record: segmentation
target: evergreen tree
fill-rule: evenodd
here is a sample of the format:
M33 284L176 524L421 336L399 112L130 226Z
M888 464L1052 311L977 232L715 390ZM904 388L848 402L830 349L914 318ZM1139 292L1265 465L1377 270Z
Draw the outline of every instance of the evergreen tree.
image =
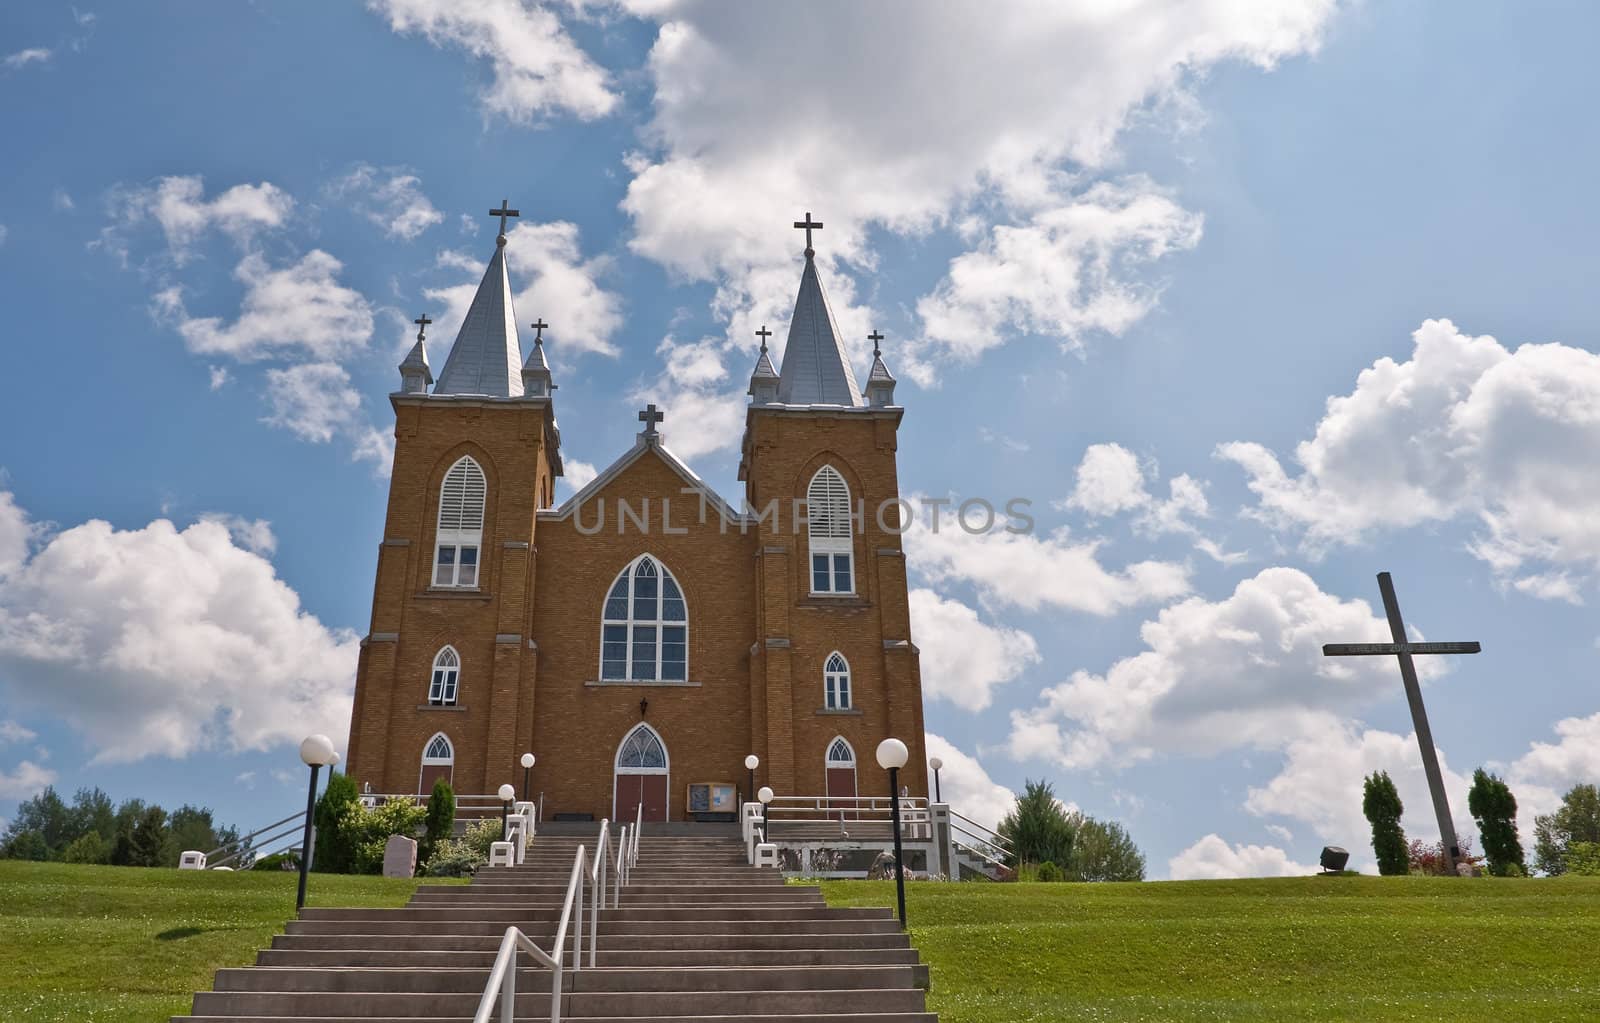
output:
M1024 794L1018 798L1014 807L999 824L996 832L1009 843L1011 850L1006 859L1007 865L1015 867L1021 862L1034 863L1050 862L1060 864L1069 863L1074 837L1075 823L1055 795L1052 786L1045 782L1026 780Z
M1554 876L1567 872L1569 847L1575 843L1600 843L1600 791L1592 784L1575 785L1564 797L1562 807L1552 814L1536 816L1535 821L1535 867L1543 873Z
M150 805L142 813L133 827L129 839L128 865L148 867L163 866L163 856L168 837L167 814L160 806Z
M1403 805L1397 790L1387 772L1377 772L1364 780L1363 811L1372 828L1372 842L1380 873L1386 876L1403 875L1408 872L1409 854L1401 823Z
M1086 881L1138 881L1144 879L1145 859L1123 827L1118 822L1103 822L1084 816L1079 822L1075 832L1067 875L1071 880Z
M435 783L427 805L425 835L419 849L419 863L426 863L432 856L435 849L452 834L455 815L455 799L451 785L441 777Z
M359 795L354 780L344 773L331 773L326 789L315 805L313 819L316 830L315 846L312 863L317 872L348 873L353 871L354 853L351 841L341 833L339 822L347 807L358 802Z
M1477 822L1489 871L1496 876L1524 875L1526 871L1523 852L1515 823L1517 804L1514 796L1503 780L1479 768L1475 773L1468 799L1469 810Z

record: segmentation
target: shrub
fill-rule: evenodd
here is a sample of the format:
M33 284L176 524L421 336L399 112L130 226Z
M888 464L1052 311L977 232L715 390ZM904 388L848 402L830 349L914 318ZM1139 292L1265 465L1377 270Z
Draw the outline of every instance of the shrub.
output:
M388 838L396 834L415 838L424 820L426 810L408 801L393 800L369 810L356 803L343 805L335 826L338 832L338 843L350 853L350 873L376 874L381 872Z
M1600 843L1580 841L1570 843L1566 851L1566 872L1578 876L1600 876Z
M480 857L483 862L487 862L492 843L502 840L503 833L502 822L497 818L486 818L468 825L462 841L473 854Z
M1364 780L1363 811L1372 828L1372 842L1380 873L1386 876L1403 875L1409 871L1408 849L1400 822L1403 811L1403 805L1396 788L1386 772L1377 772Z
M1039 865L1037 871L1037 880L1046 883L1065 881L1065 873L1054 862L1046 860Z
M63 851L61 858L63 862L71 864L104 864L110 861L111 847L96 831L87 831L72 842Z
M419 861L426 862L431 858L436 847L451 836L455 815L455 798L449 782L442 778L436 781L427 804L425 832L419 851Z
M1523 851L1515 823L1517 808L1516 799L1505 782L1479 768L1475 773L1468 800L1469 809L1478 824L1490 873L1498 876L1525 875Z
M259 858L253 863L249 869L259 871L282 870L293 870L298 868L299 860L299 850L288 850Z
M358 794L355 782L346 773L332 773L329 779L327 787L314 808L313 821L316 828L316 839L311 863L317 871L333 873L349 873L353 871L354 853L339 825L345 806L358 806Z
M1084 816L1077 825L1067 872L1070 879L1080 881L1138 881L1144 879L1145 859L1123 827L1118 822L1103 822Z
M481 856L464 841L446 838L436 844L423 869L424 875L438 877L453 877L472 876L487 860L487 855Z
M1454 873L1446 864L1446 857L1442 842L1429 843L1417 838L1408 844L1408 871L1412 874L1431 876L1449 876ZM1476 868L1485 861L1483 856L1474 854L1471 837L1459 840L1457 863Z

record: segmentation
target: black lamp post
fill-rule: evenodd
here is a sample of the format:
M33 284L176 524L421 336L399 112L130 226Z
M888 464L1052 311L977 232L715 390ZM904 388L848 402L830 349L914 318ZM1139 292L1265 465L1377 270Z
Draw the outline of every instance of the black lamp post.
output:
M296 910L301 910L305 906L309 865L311 852L313 820L319 771L324 766L330 766L337 762L338 756L330 739L322 734L315 734L304 739L300 745L299 751L302 761L311 768L300 858Z
M531 768L535 765L536 759L533 753L529 752L523 754L520 759L520 763L524 770L524 781L522 793L522 798L525 803L529 798L529 783Z
M876 757L881 767L888 771L891 794L891 815L894 849L898 915L903 930L907 921L905 894L902 843L900 820L898 771L908 762L909 752L904 743L894 738L887 738L877 746Z
M929 765L934 772L935 788L935 803L942 803L942 793L940 787L940 771L943 765L942 759L938 757L930 758Z
M746 799L755 799L754 773L755 769L759 766L759 759L755 754L750 754L745 758L744 763L748 772L748 787L746 791Z
M769 787L763 786L757 795L762 805L762 834L764 842L771 842L770 825L770 804L774 797L774 791Z
M509 814L515 795L515 788L509 783L501 785L498 790L499 797L502 801L502 841L509 841Z

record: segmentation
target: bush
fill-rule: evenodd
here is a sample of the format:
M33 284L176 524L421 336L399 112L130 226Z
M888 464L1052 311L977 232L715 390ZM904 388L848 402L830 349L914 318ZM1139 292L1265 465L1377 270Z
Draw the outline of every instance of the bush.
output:
M299 860L299 850L289 850L256 859L249 869L258 871L285 870L293 870L298 868Z
M1386 876L1405 875L1409 869L1408 847L1400 823L1403 811L1403 805L1396 788L1386 772L1377 772L1364 780L1363 811L1371 826L1373 846L1380 874Z
M396 834L415 838L424 821L426 810L408 801L393 800L369 810L355 802L344 805L335 824L338 845L350 854L350 872L361 874L381 874L388 838Z
M1412 874L1430 876L1451 876L1454 872L1448 866L1442 842L1429 843L1419 839L1410 841L1408 848L1408 871ZM1483 863L1484 857L1474 854L1471 837L1459 839L1457 863L1476 868Z
M1571 842L1566 851L1566 872L1578 876L1600 876L1600 842Z
M346 806L358 806L358 793L355 782L345 773L332 773L329 779L327 787L314 808L313 821L316 828L316 838L312 861L315 870L331 873L353 873L354 852L338 824Z
M1515 822L1517 807L1516 799L1505 782L1479 768L1475 773L1468 800L1469 809L1478 824L1490 873L1499 876L1525 876L1524 857Z
M1065 881L1065 873L1053 862L1047 860L1040 864L1037 870L1037 881L1046 883Z
M72 842L63 850L61 858L63 862L71 864L105 864L109 862L112 848L96 831L87 831Z
M473 823L468 826L462 841L473 854L480 857L483 862L487 862L491 845L495 842L502 840L503 830L501 820L493 818L487 818Z
M436 844L423 869L424 875L436 877L456 877L471 876L488 860L486 855L481 856L464 841L446 838Z
M1102 822L1090 817L1083 817L1077 825L1067 873L1072 881L1138 881L1144 879L1145 859L1123 827L1118 822Z
M441 778L436 781L427 804L425 835L419 850L419 862L427 862L432 858L434 851L439 844L450 838L454 824L455 810L455 798L449 782Z

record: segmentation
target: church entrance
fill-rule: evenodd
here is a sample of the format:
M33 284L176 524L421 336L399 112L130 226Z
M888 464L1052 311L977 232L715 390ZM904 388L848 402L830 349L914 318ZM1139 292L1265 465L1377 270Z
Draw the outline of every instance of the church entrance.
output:
M830 809L837 813L854 817L855 799L857 795L855 755L852 748L844 738L838 736L829 747L826 760L826 793L830 801Z
M437 781L442 780L451 784L453 776L453 748L448 738L442 733L437 733L429 741L425 748L421 762L418 790L419 794L429 795Z
M649 725L641 723L629 732L619 747L615 762L613 819L624 822L633 821L641 805L643 821L662 822L668 820L669 763L665 747L658 734Z

